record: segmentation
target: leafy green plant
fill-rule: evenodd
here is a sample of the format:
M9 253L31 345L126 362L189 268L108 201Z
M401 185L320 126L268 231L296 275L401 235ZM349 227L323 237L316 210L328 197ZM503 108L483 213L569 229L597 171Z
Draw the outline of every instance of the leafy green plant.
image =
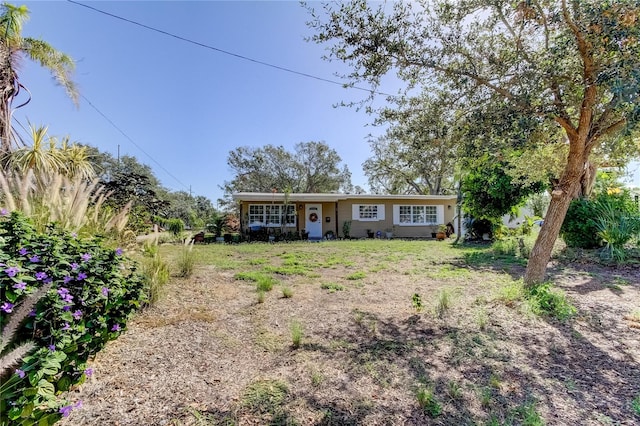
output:
M603 202L598 205L597 211L598 215L594 220L598 235L606 244L602 252L604 258L612 260L616 262L623 262L629 257L624 245L640 234L640 214L636 212L635 213L624 212L616 209L613 203L607 203Z
M434 418L439 416L442 412L442 407L435 397L434 393L432 388L425 388L423 387L418 390L417 395L418 404L430 417Z
M352 222L351 220L346 220L348 221L344 221L343 224L342 230L343 232L343 236L345 239L349 239L350 237L351 228Z
M416 293L415 292L412 296L412 305L416 312L420 313L423 309L423 305L422 300L420 294Z
M167 224L168 228L171 233L175 236L177 236L181 234L184 230L185 226L183 220L178 218L168 219Z
M322 283L320 288L324 289L329 290L329 293L333 293L337 291L341 291L346 290L344 286L340 284L332 282L328 282L326 283Z
M353 273L346 276L345 278L348 280L360 280L365 278L366 277L366 273L362 271L357 271Z
M292 343L292 347L296 348L300 346L304 333L302 325L298 320L293 320L290 324L290 328Z
M34 351L23 357L20 365L0 386L0 424L14 424L19 420L24 423L51 424L74 408L60 399L60 395L71 387L82 383L91 372L87 365L88 359L97 353L110 340L117 338L126 328L127 319L140 307L145 283L135 264L124 256L122 250L103 247L99 238L83 239L52 225L43 233L37 232L32 223L20 213L14 211L10 216L0 217L0 325L4 331L12 321L8 315L31 295L47 285L52 287L37 303L24 322L12 333L14 345L20 345L31 339L35 345Z
M451 400L458 400L462 398L462 389L460 385L456 382L454 381L449 381L447 385L447 394Z
M557 289L552 289L552 283L543 283L529 289L526 298L533 312L539 315L547 315L564 321L574 315L577 311L575 307L568 301L564 293Z

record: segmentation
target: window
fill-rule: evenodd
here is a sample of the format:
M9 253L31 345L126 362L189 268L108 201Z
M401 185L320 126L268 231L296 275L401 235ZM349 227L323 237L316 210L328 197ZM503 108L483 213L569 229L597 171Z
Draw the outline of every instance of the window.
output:
M359 208L359 219L377 219L378 217L378 206L376 205L360 205Z
M397 207L397 219L393 222L402 225L419 225L438 224L438 207L442 207L440 206L401 205Z
M284 220L285 226L296 226L296 219L295 206L291 205L267 204L263 205L253 204L249 206L249 225L260 225L270 227L276 227L281 225L282 220Z
M385 221L385 204L352 204L352 220L359 221Z

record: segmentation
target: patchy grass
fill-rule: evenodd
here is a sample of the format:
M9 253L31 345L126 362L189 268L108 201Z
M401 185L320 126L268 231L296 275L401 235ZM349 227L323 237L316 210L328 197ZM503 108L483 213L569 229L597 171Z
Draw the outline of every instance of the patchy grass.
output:
M488 245L453 246L449 241L356 240L281 244L202 245L193 247L199 265L188 279L172 278L165 288L165 297L131 321L126 334L99 353L92 366L99 373L72 394L85 404L61 422L61 426L103 424L330 425L399 424L413 425L528 425L557 424L560 407L565 424L636 424L640 415L639 373L640 343L635 326L640 326L640 291L636 269L610 267L554 257L549 273L550 284L527 290L520 279L525 261L520 254L498 254ZM163 257L175 266L180 247L160 246ZM262 281L279 286L283 294L274 295L257 284ZM286 289L295 289L295 298L286 298Z

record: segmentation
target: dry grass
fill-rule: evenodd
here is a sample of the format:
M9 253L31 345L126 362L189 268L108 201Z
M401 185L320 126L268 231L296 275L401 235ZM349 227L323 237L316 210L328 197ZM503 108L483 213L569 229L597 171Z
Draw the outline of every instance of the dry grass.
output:
M193 247L200 261L189 279L176 279L169 284L165 298L131 322L128 332L110 344L94 359L95 376L70 398L83 400L84 407L63 421L63 425L129 425L152 424L185 425L408 425L537 424L560 425L639 424L632 403L640 392L640 339L633 315L640 303L640 281L637 269L608 269L587 264L554 264L550 271L553 279L580 311L565 323L532 315L513 291L513 279L522 273L521 261L488 255L483 247L455 249L445 243L388 241L334 242L316 244L289 244L217 245ZM290 299L275 291L265 293L264 303L256 303L256 283L233 278L237 272L268 273L296 294ZM418 293L426 307L435 307L443 289L455 297L441 320L433 308L417 313L411 300ZM291 325L295 320L305 333L298 346L293 345ZM339 283L345 290L332 292L321 288L323 282ZM179 255L179 247L160 247L170 259ZM628 283L613 291L614 276ZM357 271L368 271L360 280L348 280ZM302 274L287 274L293 266ZM380 263L389 266L373 272Z

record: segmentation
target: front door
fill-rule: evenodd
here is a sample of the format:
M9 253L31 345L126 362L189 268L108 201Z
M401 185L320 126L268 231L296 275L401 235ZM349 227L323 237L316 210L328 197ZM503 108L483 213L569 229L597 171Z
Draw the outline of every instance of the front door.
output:
M313 240L318 241L322 239L322 204L306 204L305 213L306 220L305 224L305 228L308 235L309 240Z

